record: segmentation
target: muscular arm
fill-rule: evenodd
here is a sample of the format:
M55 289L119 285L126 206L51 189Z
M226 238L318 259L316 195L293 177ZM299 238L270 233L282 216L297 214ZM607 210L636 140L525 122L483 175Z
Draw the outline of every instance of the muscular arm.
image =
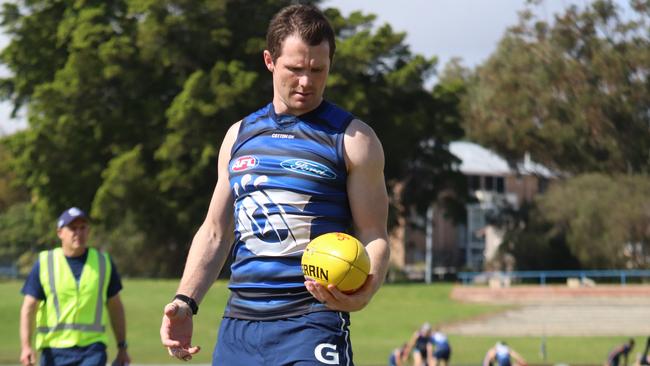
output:
M193 298L200 304L207 291L219 274L226 260L233 238L233 200L229 184L229 176L228 167L230 159L230 152L237 135L240 123L236 123L228 131L221 146L218 162L218 180L209 207L206 217L193 239L186 263L183 275L177 292Z
M206 217L193 239L177 293L191 297L199 304L217 277L226 259L232 242L233 232L232 224L233 220L233 200L229 185L229 177L228 168L230 157L230 152L237 135L240 123L236 123L228 131L221 146L218 161L218 180L210 202ZM200 351L200 347L192 345L193 322L191 310L187 304L179 300L175 300L165 306L160 332L162 344L166 347L170 356L187 361Z
M347 186L348 198L353 220L354 234L366 247L370 260L370 272L368 278L362 287L352 294L345 294L339 291L334 285L330 285L326 288L313 281L306 281L305 285L316 299L327 304L330 309L342 311L358 311L365 307L383 283L388 268L389 256L389 250L387 229L388 199L383 175L384 161L383 149L378 139L370 127L358 120L354 120L347 128L344 139L345 158L348 171Z
M109 313L111 324L116 342L117 343L126 341L126 320L124 307L119 294L117 294L108 299L107 304L107 308ZM124 365L130 363L130 358L126 349L124 348L118 348L115 365Z
M352 214L355 234L359 240L365 244L371 260L370 283L366 290L371 297L382 284L387 273L390 253L389 249L387 229L388 207L388 197L384 177L384 153L381 145L373 130L363 122L356 120L351 123L346 132L344 143L348 168L348 197Z
M40 300L30 295L25 295L23 303L21 307L20 316L20 331L21 353L20 360L22 365L27 366L36 364L36 354L32 347L32 343L31 342L33 334L37 308Z

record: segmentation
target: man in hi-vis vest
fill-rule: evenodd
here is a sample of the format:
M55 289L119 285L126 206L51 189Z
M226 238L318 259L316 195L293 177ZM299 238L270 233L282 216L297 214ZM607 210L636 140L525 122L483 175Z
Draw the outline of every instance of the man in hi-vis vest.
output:
M40 365L105 366L107 359L106 346L108 339L106 328L109 317L118 347L117 355L112 365L121 366L130 363L126 341L126 325L124 308L119 295L122 285L117 269L107 254L86 246L89 230L88 216L78 208L74 207L63 212L57 222L57 234L61 241L61 247L51 250L41 252L22 289L24 299L20 316L21 363L25 366L35 365L36 359L36 349L41 351ZM32 347L32 339L35 331L35 348Z

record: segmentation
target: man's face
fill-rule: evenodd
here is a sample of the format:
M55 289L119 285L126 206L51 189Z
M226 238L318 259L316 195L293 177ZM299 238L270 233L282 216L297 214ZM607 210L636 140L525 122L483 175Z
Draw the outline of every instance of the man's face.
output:
M65 249L73 250L83 248L85 247L87 240L89 231L89 227L87 222L84 218L79 218L74 220L70 223L60 229L58 229L57 234L61 241L62 245Z
M321 103L330 67L329 50L329 45L326 40L316 46L310 46L301 39L298 35L294 34L284 40L280 56L274 62L269 51L264 51L264 58L266 66L273 74L274 95L273 103L277 113L299 115L313 110Z

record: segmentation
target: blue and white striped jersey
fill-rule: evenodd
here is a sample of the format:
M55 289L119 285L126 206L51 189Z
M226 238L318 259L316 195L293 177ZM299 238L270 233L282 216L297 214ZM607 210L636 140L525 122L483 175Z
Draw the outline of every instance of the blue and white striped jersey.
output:
M229 171L235 211L235 237L230 284L231 295L225 310L225 317L260 320L283 318L327 309L317 302L305 288L300 263L302 252L311 239L328 232L350 232L351 217L346 188L347 173L343 153L343 138L345 130L353 118L351 114L324 100L315 110L301 116L277 115L271 103L243 119L231 153Z

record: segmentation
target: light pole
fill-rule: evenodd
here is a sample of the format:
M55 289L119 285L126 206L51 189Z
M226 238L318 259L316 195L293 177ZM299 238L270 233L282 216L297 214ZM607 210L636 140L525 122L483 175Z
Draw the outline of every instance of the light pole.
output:
M433 250L433 221L434 205L430 204L427 209L426 218L426 251L425 260L426 264L425 273L425 281L428 285L432 282Z

